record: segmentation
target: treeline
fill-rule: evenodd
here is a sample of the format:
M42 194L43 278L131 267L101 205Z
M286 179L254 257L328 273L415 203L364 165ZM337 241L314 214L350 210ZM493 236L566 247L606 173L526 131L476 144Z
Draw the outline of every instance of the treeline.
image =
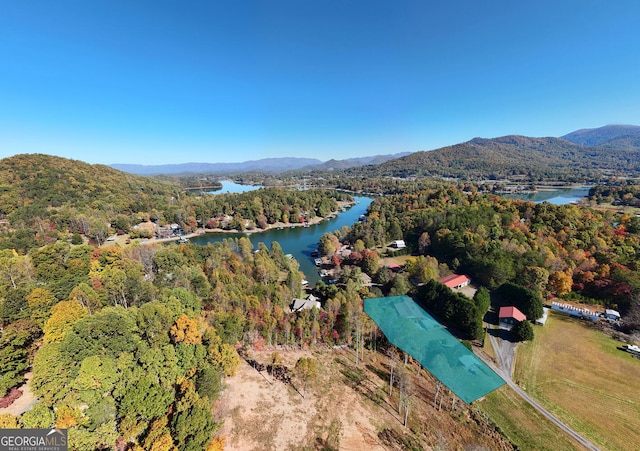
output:
M282 188L265 188L239 194L223 194L204 196L193 202L190 213L207 228L224 228L240 230L250 229L258 227L263 229L272 224L280 222L287 223L302 223L318 217L325 217L338 210L339 202L350 202L354 199L348 194L330 190L294 190Z
M454 329L460 338L471 340L481 338L483 334L483 319L491 303L489 292L482 286L471 299L461 293L454 292L442 283L432 279L417 289L416 300L427 310L435 315L441 322Z
M179 199L183 197L181 188L175 183L122 173L106 166L92 165L77 161L45 155L34 154L30 155L19 155L0 160L0 249L15 249L21 253L60 239L66 240L69 233L78 232L98 242L102 242L111 233L110 226L111 222L132 223L144 216L154 217L177 208Z
M376 199L370 206L367 221L353 226L349 239L352 243L361 238L368 247L382 246L400 234L414 251L434 256L455 271L468 274L490 289L495 289L507 282L515 283L547 297L556 296L591 300L622 311L628 318L628 328L640 328L640 319L636 320L639 307L640 283L638 263L640 255L639 218L569 205L534 204L445 187L424 190L413 194L399 194Z
M622 184L620 185L599 185L591 188L589 191L588 199L599 204L603 203L624 206L640 207L640 186L632 184Z

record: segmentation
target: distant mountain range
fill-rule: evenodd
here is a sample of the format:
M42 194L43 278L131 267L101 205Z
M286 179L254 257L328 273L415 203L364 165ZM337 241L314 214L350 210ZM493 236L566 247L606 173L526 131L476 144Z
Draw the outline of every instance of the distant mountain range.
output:
M125 172L141 175L177 175L193 173L212 174L221 174L251 172L280 172L303 169L308 170L337 170L372 164L379 164L389 160L401 157L410 154L405 152L391 155L379 155L367 157L353 158L342 160L331 160L324 162L318 159L290 157L271 158L234 163L193 163L158 165L118 164L113 164L109 167Z
M279 172L300 169L307 166L322 164L321 160L309 158L282 157L284 158L271 158L234 163L189 163L179 164L157 165L117 164L110 165L112 168L131 173L141 175L157 175L161 174L172 175L195 173L226 173L249 172L259 171L262 172Z
M215 174L227 174L247 172L277 172L301 170L344 171L346 175L407 177L418 176L431 176L471 180L500 179L529 182L554 179L562 181L581 182L591 181L606 176L640 176L640 126L628 125L608 125L600 128L578 130L558 138L551 137L537 138L513 135L490 139L475 138L467 142L428 151L325 161L307 158L272 158L235 163L192 163L165 165L140 165L112 164L112 168L139 175Z

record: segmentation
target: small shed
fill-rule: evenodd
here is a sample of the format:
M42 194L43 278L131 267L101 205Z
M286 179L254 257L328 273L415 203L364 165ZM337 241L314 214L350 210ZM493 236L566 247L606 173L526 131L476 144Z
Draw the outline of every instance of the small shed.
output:
M544 326L545 325L548 318L548 316L549 308L545 307L543 307L543 316L535 320L535 324L538 325Z
M499 311L499 323L500 327L509 330L514 326L519 323L526 320L526 315L524 314L514 306L502 306Z
M402 249L406 248L406 244L404 240L395 240L391 245L391 247L393 247L397 249Z
M466 275L453 274L440 279L439 278L439 282L443 284L452 289L461 288L468 285L472 280Z

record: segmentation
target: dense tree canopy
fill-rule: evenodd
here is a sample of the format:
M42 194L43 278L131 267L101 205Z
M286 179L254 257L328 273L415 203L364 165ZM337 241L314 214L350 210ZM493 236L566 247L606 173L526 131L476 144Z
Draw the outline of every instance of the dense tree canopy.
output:
M361 238L369 246L384 246L390 238L388 231L390 217L400 222L407 245L449 264L458 272L468 274L492 290L508 282L520 283L538 295L577 296L599 302L627 313L640 291L640 278L638 264L640 253L640 236L635 226L636 218L608 211L597 211L574 205L535 204L446 187L421 190L411 194L390 195L376 199L369 208L369 216L372 220L354 225L348 238L352 243ZM423 280L427 277L419 275L419 266L414 262L409 266L414 275Z

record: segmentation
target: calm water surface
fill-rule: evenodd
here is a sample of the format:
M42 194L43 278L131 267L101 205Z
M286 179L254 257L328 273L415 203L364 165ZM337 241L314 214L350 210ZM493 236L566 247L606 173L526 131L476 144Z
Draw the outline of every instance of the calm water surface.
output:
M274 229L250 234L238 233L209 233L189 239L192 243L204 245L210 242L218 242L228 238L236 238L247 236L255 248L261 241L269 248L274 240L279 242L285 254L292 254L300 264L300 269L312 286L320 279L317 269L310 254L317 248L318 240L325 232L332 232L339 229L345 225L350 226L357 222L360 216L366 212L367 208L373 199L366 197L353 197L358 203L345 212L341 213L336 217L308 227L285 228L281 230Z
M578 201L588 196L590 187L579 187L577 188L558 189L549 191L539 191L535 193L504 195L504 197L512 199L519 199L539 203L546 201L552 204L561 205L567 204Z
M207 194L239 193L242 193L256 190L262 188L262 186L256 185L244 185L240 184L230 181L221 181L222 187L220 190L211 191Z

